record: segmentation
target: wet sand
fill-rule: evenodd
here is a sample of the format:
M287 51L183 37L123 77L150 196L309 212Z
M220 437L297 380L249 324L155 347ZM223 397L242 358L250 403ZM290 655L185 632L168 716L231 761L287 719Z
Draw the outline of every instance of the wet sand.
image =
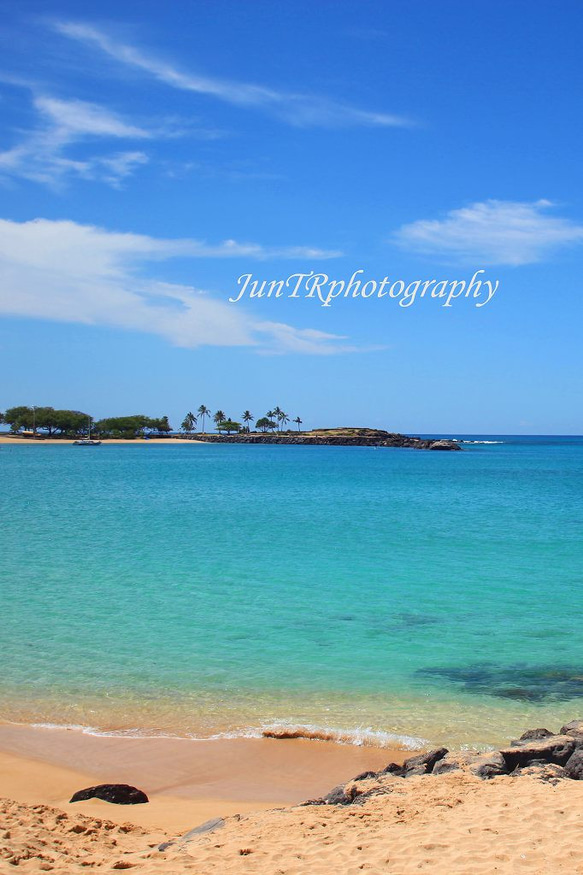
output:
M284 740L243 738L196 741L187 739L108 737L88 735L76 730L40 728L0 723L0 795L24 802L59 806L75 812L179 832L210 818L294 804L321 795L365 770L382 768L390 761L402 762L412 751L381 749L299 739ZM75 791L95 783L130 783L145 791L151 800L149 805L117 806L97 800L69 805L68 801Z

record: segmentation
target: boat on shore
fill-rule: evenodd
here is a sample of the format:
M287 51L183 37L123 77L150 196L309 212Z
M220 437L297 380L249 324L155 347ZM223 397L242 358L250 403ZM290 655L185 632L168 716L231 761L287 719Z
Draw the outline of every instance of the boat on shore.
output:
M102 444L101 440L91 439L91 426L92 422L91 417L89 417L88 426L88 436L87 438L75 440L73 443L74 446L98 446Z

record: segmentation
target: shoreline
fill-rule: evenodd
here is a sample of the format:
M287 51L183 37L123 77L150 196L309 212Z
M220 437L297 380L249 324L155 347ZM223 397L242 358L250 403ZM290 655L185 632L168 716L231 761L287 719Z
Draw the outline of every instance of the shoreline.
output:
M317 429L307 432L283 432L274 434L261 432L240 432L235 434L207 433L195 433L191 436L171 436L160 438L134 438L129 440L120 438L99 438L103 443L126 444L165 443L197 443L299 446L329 446L414 449L436 451L461 451L460 441L448 439L428 439L390 432L380 429L358 428L334 428L332 429ZM30 444L43 443L51 443L74 444L75 438L24 437L6 434L0 435L0 443L26 443Z
M205 441L187 438L156 438L148 439L138 438L134 439L108 438L102 439L102 445L112 444L133 445L163 444L167 445L178 444L203 444ZM10 445L14 446L23 445L73 445L76 439L72 438L44 438L38 439L30 438L10 437L6 435L0 435L0 445Z
M346 745L334 742L303 739L246 738L202 740L88 735L79 730L60 728L46 728L0 723L0 794L22 803L56 806L72 814L83 814L177 833L212 818L294 805L327 792L334 786L365 770L382 768L391 760L401 762L412 754L412 750ZM108 782L132 784L144 790L151 800L148 805L118 806L97 799L69 805L71 794L85 787Z

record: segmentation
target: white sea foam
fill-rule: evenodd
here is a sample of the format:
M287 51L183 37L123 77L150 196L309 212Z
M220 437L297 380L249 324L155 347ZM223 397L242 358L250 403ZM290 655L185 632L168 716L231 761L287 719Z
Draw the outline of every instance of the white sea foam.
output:
M364 727L349 729L321 726L310 724L297 724L289 722L281 722L255 727L248 727L206 735L189 734L185 735L171 734L150 729L131 728L113 730L79 724L33 723L32 728L75 731L91 736L135 739L140 738L161 738L177 740L202 741L214 741L243 738L248 739L259 739L263 738L286 739L299 738L318 742L329 741L339 744L388 748L397 746L409 750L415 750L430 744L428 739Z
M428 745L429 741L424 738L393 733L382 730L376 730L369 727L359 727L350 729L322 726L311 724L298 724L286 722L266 725L261 727L222 733L212 736L212 738L232 738L243 737L248 738L303 739L317 741L329 741L342 744L359 746L390 747L398 746L413 750Z
M493 444L504 444L504 441L490 440L475 440L457 439L456 442L467 444L482 444L486 445Z

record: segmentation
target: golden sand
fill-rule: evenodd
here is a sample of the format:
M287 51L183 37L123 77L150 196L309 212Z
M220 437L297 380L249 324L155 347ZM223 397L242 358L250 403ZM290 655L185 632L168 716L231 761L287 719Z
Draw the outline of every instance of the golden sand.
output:
M129 739L94 737L72 732L0 725L0 795L14 798L0 801L0 872L51 872L68 875L94 870L106 872L128 869L147 875L224 875L359 875L365 873L459 875L583 873L583 782L563 780L553 785L528 776L502 776L486 782L462 772L403 779L387 777L381 793L355 806L303 806L291 803L320 794L367 768L377 769L391 759L403 758L407 753L300 740L246 739L207 742L161 739ZM149 805L117 806L96 800L70 805L67 800L72 792L99 779L134 782L151 796ZM220 828L158 850L161 842L180 835L212 816L226 818Z
M0 724L0 794L23 802L56 805L72 811L122 821L130 817L133 822L145 826L155 825L171 831L180 832L213 817L293 804L325 793L332 787L367 769L381 769L391 758L402 762L411 752L315 742L305 740L235 739L196 741L186 739L106 737L88 735L78 731ZM96 783L130 783L145 791L151 800L148 805L118 806L95 799L69 806L68 801L75 791Z
M131 440L110 438L102 441L102 445L115 444L140 445L157 444L164 444L168 445L179 444L202 444L206 442L194 439L182 438L154 438L144 439L140 438ZM0 444L13 445L13 446L24 445L73 445L75 439L46 438L38 439L31 438L11 437L5 434L0 435Z

